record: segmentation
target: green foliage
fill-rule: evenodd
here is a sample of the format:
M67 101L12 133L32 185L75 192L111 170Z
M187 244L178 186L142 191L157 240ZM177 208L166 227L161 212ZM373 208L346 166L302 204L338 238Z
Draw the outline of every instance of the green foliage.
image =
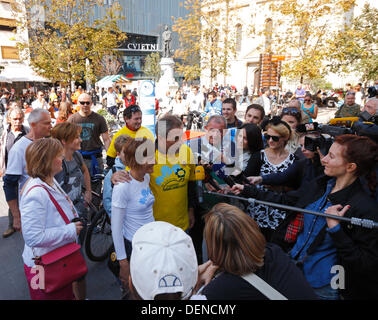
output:
M160 64L161 58L159 52L153 52L146 57L144 68L143 70L146 75L156 81L160 80L161 73L161 69Z
M20 19L19 24L22 30L29 31L29 41L24 42L19 41L18 46L24 54L23 59L28 59L30 54L30 64L38 73L54 82L70 83L72 81L95 80L97 68L101 65L104 56L115 56L114 48L118 47L120 43L126 39L126 35L117 27L117 21L124 18L118 14L122 11L120 5L116 2L109 8L105 10L98 10L104 7L101 1L93 0L26 0L27 19ZM45 23L36 21L42 14L35 15L35 7L44 13ZM95 20L93 16L95 11L105 11L103 18ZM24 10L21 6L14 10ZM86 67L87 59L91 63Z
M324 76L326 69L326 62L328 59L328 41L334 38L333 28L337 22L337 17L340 17L351 8L356 0L316 0L308 1L286 0L279 0L271 4L275 32L272 33L272 38L270 50L275 54L292 56L290 60L284 62L281 75L293 80L300 80L301 83Z
M178 18L172 17L174 22L173 30L179 34L180 47L175 53L175 57L181 61L176 64L178 72L184 75L186 80L194 80L200 78L203 71L209 71L211 82L218 74L227 75L231 58L235 55L235 36L230 26L232 24L233 16L231 9L232 4L238 2L235 0L185 0L182 5L190 12L183 18Z
M360 15L354 19L351 24L339 32L336 37L329 42L329 57L331 62L328 67L330 71L341 73L356 72L360 74L363 81L374 80L378 79L378 41L377 34L378 24L377 20L378 14L378 10L366 3Z

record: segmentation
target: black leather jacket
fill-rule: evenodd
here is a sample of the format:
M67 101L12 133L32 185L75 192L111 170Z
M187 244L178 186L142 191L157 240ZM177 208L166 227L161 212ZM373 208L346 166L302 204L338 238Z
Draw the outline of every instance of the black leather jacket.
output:
M378 230L359 227L346 222L341 222L339 231L330 234L337 249L339 264L343 266L345 270L345 289L340 291L345 299L378 299ZM302 185L300 189L283 194L269 191L258 191L255 186L249 186L245 187L241 195L248 197L252 197L261 200L290 205L303 208L319 199L324 194L329 177L324 175ZM364 191L359 178L355 182L342 190L331 194L328 197L332 204L351 205L350 209L345 213L345 217L353 217L378 221L378 204Z

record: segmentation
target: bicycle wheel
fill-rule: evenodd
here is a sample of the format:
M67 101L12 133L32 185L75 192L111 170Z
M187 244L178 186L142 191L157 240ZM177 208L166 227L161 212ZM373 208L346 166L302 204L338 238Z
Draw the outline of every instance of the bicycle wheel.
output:
M110 253L111 247L113 242L112 238L110 220L105 210L106 209L102 209L96 213L88 228L86 236L85 245L86 254L90 260L95 261L102 261L106 259Z

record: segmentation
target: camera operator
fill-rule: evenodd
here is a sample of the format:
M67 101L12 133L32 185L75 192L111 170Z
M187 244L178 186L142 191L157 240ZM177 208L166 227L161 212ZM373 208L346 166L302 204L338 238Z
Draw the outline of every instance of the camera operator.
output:
M370 98L365 104L359 117L361 121L369 121L374 123L377 124L378 116L378 99L376 98ZM367 117L364 117L364 113L365 113ZM370 118L369 116L370 114Z
M378 230L362 228L345 223L338 220L305 214L302 221L299 219L295 227L302 230L293 248L289 253L291 257L302 269L306 278L319 297L325 299L339 299L340 295L345 299L370 299L378 296L378 275L376 271L378 267ZM305 184L299 189L285 194L259 190L254 186L235 185L232 190L235 194L285 204L338 216L355 217L377 221L376 207L377 203L365 193L360 182L360 177L366 175L370 177L378 158L378 146L370 138L353 135L342 135L336 137L327 156L322 159L325 175ZM345 286L336 289L331 284L334 275L331 271L334 265L340 265L344 268Z

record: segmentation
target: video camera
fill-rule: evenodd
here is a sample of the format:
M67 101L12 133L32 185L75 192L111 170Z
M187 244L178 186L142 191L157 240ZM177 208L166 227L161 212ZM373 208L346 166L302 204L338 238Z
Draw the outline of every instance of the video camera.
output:
M306 150L312 151L319 147L322 153L323 154L327 154L330 146L331 146L334 139L333 138L340 135L349 134L355 134L361 136L367 136L377 143L378 143L378 126L375 122L371 123L370 121L375 120L376 117L362 113L360 119L356 117L348 118L339 118L331 119L329 125L320 124L316 122L303 124L297 126L296 131L300 133L316 132L320 133L321 136L317 138L305 137L305 144L307 140L307 147L305 146ZM369 122L364 122L360 121L363 117L368 118ZM326 150L326 153L322 152Z

